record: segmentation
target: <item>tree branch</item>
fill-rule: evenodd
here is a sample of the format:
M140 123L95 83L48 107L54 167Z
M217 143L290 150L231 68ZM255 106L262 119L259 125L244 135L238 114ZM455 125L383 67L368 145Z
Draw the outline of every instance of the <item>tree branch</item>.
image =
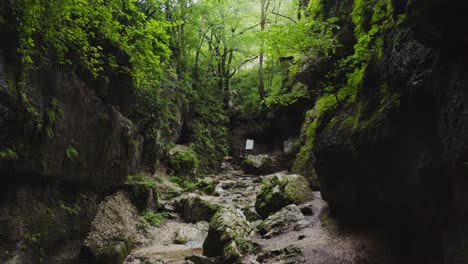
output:
M247 59L238 65L237 65L233 71L228 77L228 79L229 79L234 76L238 69L245 65L246 64L258 58L259 56L260 55L255 55L257 56L252 57L248 59Z
M285 18L290 20L295 23L297 23L297 21L296 21L292 18L289 17L276 12L272 12L272 14Z

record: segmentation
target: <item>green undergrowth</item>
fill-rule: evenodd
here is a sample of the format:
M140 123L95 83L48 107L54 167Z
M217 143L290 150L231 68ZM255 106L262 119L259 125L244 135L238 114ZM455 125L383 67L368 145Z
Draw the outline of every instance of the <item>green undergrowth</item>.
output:
M165 218L168 217L168 212L163 212L157 213L150 211L146 211L142 216L143 219L148 223L153 226L159 227L160 226L161 226L164 221Z
M187 191L191 191L195 189L196 189L197 185L196 183L190 180L182 178L178 176L170 176L169 179L171 182L175 183L180 187Z

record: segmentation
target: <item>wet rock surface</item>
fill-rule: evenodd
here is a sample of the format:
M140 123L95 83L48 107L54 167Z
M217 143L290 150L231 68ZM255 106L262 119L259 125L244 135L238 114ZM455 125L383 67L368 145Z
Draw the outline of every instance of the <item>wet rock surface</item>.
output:
M355 264L373 263L380 264L388 264L405 263L391 253L386 238L374 230L368 229L355 229L340 225L333 218L329 217L327 203L323 201L319 192L312 192L313 198L298 206L294 205L285 206L265 220L272 231L270 236L261 235L258 231L247 240L252 250L243 251L235 240L224 237L224 241L216 254L211 254L204 251L203 245L208 234L206 229L195 227L202 225L206 228L207 222L189 223L184 223L184 219L178 216L165 220L161 227L154 229L152 242L137 247L129 256L124 263L130 264L147 263L176 263L180 264L205 263L219 264L232 262L253 264L258 263ZM217 174L209 175L216 184L215 188L219 196L199 195L203 199L224 209L227 204L228 211L239 217L244 224L249 221L251 226L261 229L262 222L254 219L244 218L245 212L254 208L256 197L261 188L262 182L258 176L245 174L241 171L231 170ZM185 240L177 241L177 237L189 230L196 232L204 230L192 238L188 238L186 243L179 244ZM234 254L239 253L240 259L223 257L223 250L227 250ZM237 182L228 189L223 189L223 184L232 181ZM219 223L210 227L221 227L226 231L226 226ZM271 179L276 175L268 175L262 179ZM226 218L229 213L224 212L222 218ZM220 255L215 257L209 257L204 255ZM277 174L284 176L285 172Z
M261 154L259 155L248 155L247 159L242 162L241 165L242 170L246 173L256 175L263 175L272 173L275 171L275 167L273 159L268 155Z
M226 263L232 263L241 258L243 254L250 250L250 238L254 230L252 225L246 219L241 210L232 205L227 205L219 208L219 209L211 221L207 237L203 245L203 254L210 257L222 256Z
M177 210L181 215L184 220L188 222L207 221L211 220L212 216L217 212L218 206L209 201L209 200L194 193L190 193L179 200L176 205Z
M268 217L271 214L290 204L300 204L312 198L312 191L309 186L307 180L302 176L296 174L288 175L282 175L278 174L273 176L271 179L264 182L261 190L258 194L256 199L255 206L256 211L264 218Z
M290 229L298 230L304 228L308 224L304 216L296 205L292 204L285 207L279 211L273 214L266 219L260 224L259 229L260 234L262 234L262 237L267 238L283 233Z

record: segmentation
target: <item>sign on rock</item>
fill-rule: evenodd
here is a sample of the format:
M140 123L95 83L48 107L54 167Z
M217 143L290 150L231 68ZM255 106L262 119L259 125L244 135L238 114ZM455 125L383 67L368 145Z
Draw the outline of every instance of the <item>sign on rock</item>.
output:
M245 149L248 150L253 150L254 142L254 140L252 139L247 139L246 141L246 145Z

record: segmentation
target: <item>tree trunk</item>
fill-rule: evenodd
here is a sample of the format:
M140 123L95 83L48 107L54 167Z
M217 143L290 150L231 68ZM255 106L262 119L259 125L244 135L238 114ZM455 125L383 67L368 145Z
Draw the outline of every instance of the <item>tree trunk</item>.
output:
M265 99L265 90L264 83L263 68L264 54L263 50L264 46L263 40L260 48L261 48L260 52L259 59L258 86L258 92L261 100ZM261 19L260 23L261 31L263 32L265 28L266 22L266 12L268 7L269 6L265 4L270 0L261 0Z

